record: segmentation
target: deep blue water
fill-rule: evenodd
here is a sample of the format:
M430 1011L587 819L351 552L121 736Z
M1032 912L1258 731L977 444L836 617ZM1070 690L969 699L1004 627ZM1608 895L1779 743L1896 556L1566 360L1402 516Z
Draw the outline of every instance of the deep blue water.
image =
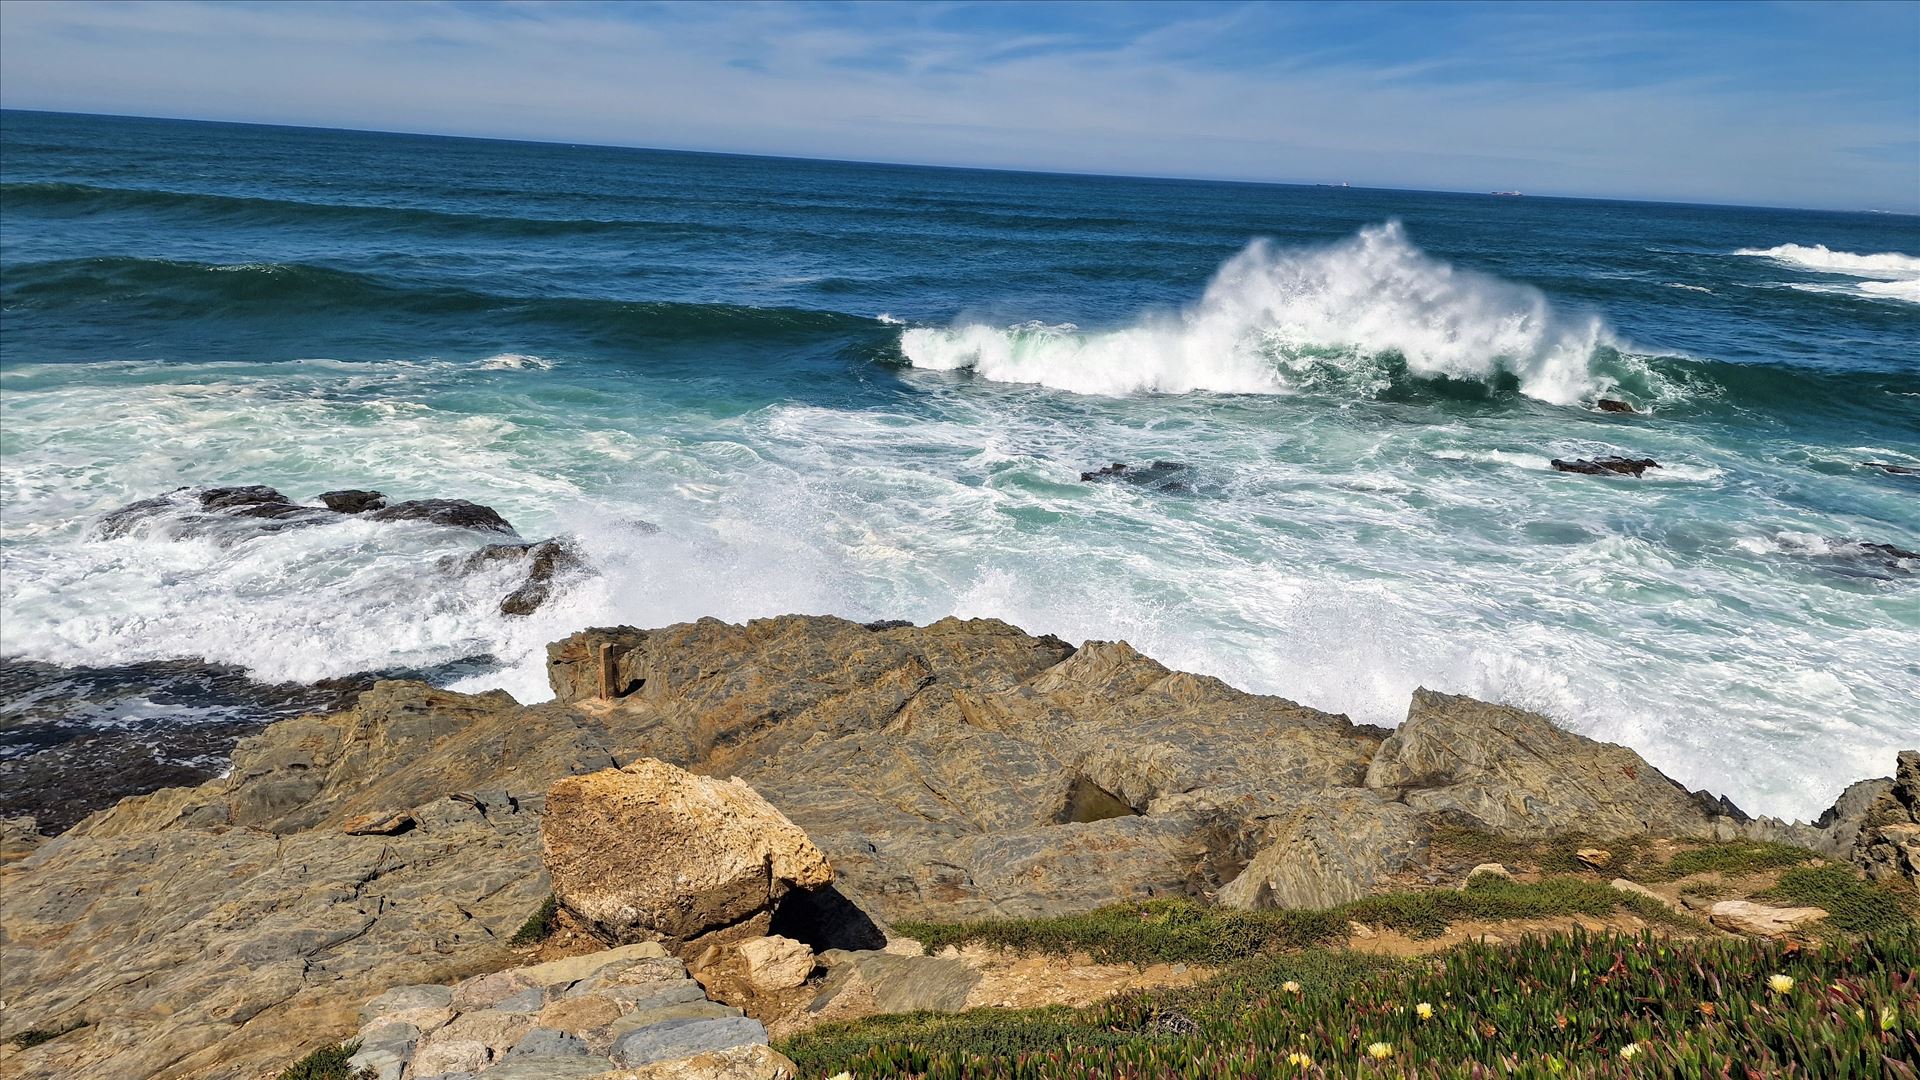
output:
M820 610L866 618L988 614L1070 637L1124 637L1167 663L1389 724L1418 683L1537 707L1760 811L1807 814L1920 738L1920 565L1861 542L1920 548L1920 482L1860 463L1920 464L1920 219L1881 215L951 170L7 111L0 114L1 654L73 666L202 658L281 682L492 655L490 670L461 682L541 695L540 645L581 625ZM428 569L484 539L452 530L360 522L216 542L155 530L104 541L91 528L102 512L177 484L268 483L299 499L341 485L489 502L528 536L573 535L599 572L529 619L498 615L503 579ZM1185 462L1194 481L1173 492L1077 479L1101 463L1156 459ZM1559 474L1547 459L1614 453L1659 459L1644 479ZM1628 400L1639 416L1597 412L1600 397Z

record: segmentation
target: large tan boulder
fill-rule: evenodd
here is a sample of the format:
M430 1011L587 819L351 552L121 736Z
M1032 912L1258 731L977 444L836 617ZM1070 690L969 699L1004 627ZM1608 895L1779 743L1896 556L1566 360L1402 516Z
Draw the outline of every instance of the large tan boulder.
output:
M650 757L622 767L559 780L549 789L541 831L543 857L558 902L612 941L661 940L676 948L729 931L763 931L775 904L791 889L818 889L833 881L833 867L809 837L743 781L700 776Z
M1893 782L1867 809L1859 826L1851 854L1854 862L1874 881L1904 881L1920 888L1920 751L1908 750L1898 754L1896 775Z

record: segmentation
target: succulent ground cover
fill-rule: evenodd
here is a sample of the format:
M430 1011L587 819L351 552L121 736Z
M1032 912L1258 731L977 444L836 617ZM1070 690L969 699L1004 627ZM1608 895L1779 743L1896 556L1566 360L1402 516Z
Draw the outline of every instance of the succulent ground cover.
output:
M1573 874L1520 883L1482 874L1465 889L1392 893L1321 911L1237 911L1180 901L1120 905L1065 918L900 926L930 949L978 942L1033 953L1086 953L1097 959L1198 962L1220 967L1220 975L1195 987L1128 994L1091 1007L885 1016L817 1028L780 1047L812 1078L846 1072L861 1080L1190 1080L1251 1077L1374 1078L1586 1077L1920 1079L1920 933L1904 895L1777 845L1730 844L1697 846L1663 861L1640 859L1649 878L1671 881L1706 873L1742 874L1786 867L1772 893L1777 899L1827 905L1834 924L1804 941L1725 938L1651 900ZM1451 921L1603 915L1628 910L1652 925L1640 935L1572 931L1500 944L1472 943L1424 958L1398 959L1343 949L1352 920L1420 937L1440 934ZM1508 858L1554 864L1555 851L1503 852Z

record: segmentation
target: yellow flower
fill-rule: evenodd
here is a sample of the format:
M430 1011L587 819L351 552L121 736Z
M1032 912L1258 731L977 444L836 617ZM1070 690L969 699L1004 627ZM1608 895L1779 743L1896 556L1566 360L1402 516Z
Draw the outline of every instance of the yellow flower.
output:
M1375 1041L1367 1046L1366 1050L1367 1054L1376 1059L1383 1060L1393 1055L1393 1048L1389 1043Z
M1637 1043L1628 1043L1620 1049L1619 1054L1623 1059L1631 1059L1640 1053L1640 1048Z
M1296 994L1301 993L1301 987L1299 983L1295 981L1290 980L1283 983L1282 988L1285 992Z
M1776 993L1785 993L1791 991L1795 984L1795 980L1790 976L1782 974L1775 974L1768 977L1768 988Z
M1425 1020L1431 1019L1434 1014L1434 1008L1430 1003L1422 1002L1415 1006L1416 1013L1420 1019Z
M1312 1067L1313 1063L1311 1057L1306 1054L1298 1052L1293 1052L1288 1055L1287 1061L1289 1065L1295 1066L1303 1069Z

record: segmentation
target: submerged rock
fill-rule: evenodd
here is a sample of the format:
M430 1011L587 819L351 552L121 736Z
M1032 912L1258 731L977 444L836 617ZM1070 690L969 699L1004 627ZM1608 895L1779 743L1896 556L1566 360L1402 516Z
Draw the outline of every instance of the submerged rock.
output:
M1191 493L1191 467L1181 462L1156 460L1147 466L1134 466L1117 462L1093 471L1082 472L1079 479L1084 482L1125 482L1157 491L1178 494Z
M1595 403L1597 409L1601 412L1634 414L1640 411L1627 402L1616 399L1600 398Z
M516 530L492 508L463 499L423 499L393 504L369 513L369 519L380 521L423 521L441 525L487 531L511 533Z
M501 600L499 608L502 614L510 616L526 616L541 607L552 595L556 578L568 573L584 569L587 564L571 544L558 538L530 544L495 544L483 548L466 559L467 568L504 560L524 560L528 569L525 583Z
M1651 458L1631 458L1616 456L1605 456L1592 459L1552 459L1550 464L1555 471L1593 475L1621 474L1639 477L1649 468L1660 468L1659 463Z
M1889 474L1905 476L1920 476L1920 468L1873 461L1861 462L1864 467L1869 467L1879 469Z
M329 509L340 514L353 515L380 509L388 505L387 496L377 491L354 489L344 489L322 493L315 498Z

